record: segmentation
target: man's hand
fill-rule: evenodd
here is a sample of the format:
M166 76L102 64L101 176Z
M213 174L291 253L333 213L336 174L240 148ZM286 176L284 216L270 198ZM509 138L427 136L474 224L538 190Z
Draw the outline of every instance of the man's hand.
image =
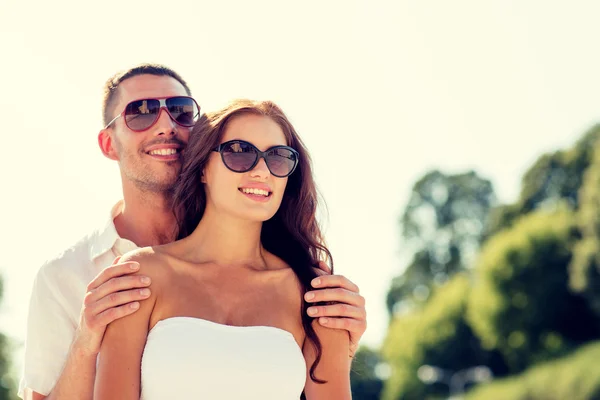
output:
M329 275L330 270L325 262L320 262L319 266L322 270L316 270L320 276L314 279L311 283L316 290L310 291L305 294L305 300L310 303L325 302L332 302L337 303L332 305L312 306L307 309L308 316L319 318L319 323L326 327L347 330L350 335L350 356L353 357L358 347L359 340L366 330L367 325L366 318L365 299L360 295L358 286L342 275Z
M139 309L139 301L147 298L150 294L150 278L145 276L129 276L138 271L140 267L138 263L134 262L119 263L119 256L111 266L105 269L87 285L87 292L85 296L75 340L78 350L86 355L96 355L99 351L107 325L118 319L131 314Z

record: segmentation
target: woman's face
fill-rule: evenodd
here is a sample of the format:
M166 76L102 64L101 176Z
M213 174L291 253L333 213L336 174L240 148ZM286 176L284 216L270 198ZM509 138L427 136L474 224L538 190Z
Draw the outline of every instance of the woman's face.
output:
M249 171L241 173L231 171L224 164L220 154L216 152L212 152L204 171L203 179L207 200L207 207L213 208L220 213L226 213L242 219L257 221L265 221L273 217L280 206L288 178L280 178L271 174L263 158ZM283 131L271 118L259 115L249 114L241 114L228 121L220 144L232 140L242 140L252 144L262 151L278 145L287 145Z

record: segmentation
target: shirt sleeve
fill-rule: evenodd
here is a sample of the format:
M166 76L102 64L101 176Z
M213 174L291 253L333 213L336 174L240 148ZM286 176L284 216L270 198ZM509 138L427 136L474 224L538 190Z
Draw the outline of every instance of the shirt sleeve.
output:
M44 395L48 395L55 385L63 369L78 324L69 315L69 305L63 294L59 285L60 279L60 265L54 264L46 264L39 270L34 282L29 306L23 368L18 395L23 397L25 387Z

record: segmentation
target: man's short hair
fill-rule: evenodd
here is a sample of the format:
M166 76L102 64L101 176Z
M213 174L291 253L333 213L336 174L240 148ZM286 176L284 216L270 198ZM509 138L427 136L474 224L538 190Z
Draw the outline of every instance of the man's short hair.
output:
M188 96L191 96L191 91L186 83L180 75L171 69L163 65L157 64L152 64L144 63L127 70L118 72L107 80L104 86L104 90L102 108L102 113L104 125L105 126L113 119L112 114L118 87L125 80L133 77L146 74L158 76L168 76L173 78L183 85L186 91Z

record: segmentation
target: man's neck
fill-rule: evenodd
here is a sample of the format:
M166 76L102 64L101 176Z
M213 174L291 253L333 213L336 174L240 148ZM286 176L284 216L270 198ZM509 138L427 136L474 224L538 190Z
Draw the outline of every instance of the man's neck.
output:
M139 247L154 246L169 243L175 240L176 230L176 222L168 195L165 193L157 193L142 191L137 188L131 188L127 191L125 187L123 191L124 201L122 212L116 217L114 221L117 232L121 238L128 239L134 243Z

